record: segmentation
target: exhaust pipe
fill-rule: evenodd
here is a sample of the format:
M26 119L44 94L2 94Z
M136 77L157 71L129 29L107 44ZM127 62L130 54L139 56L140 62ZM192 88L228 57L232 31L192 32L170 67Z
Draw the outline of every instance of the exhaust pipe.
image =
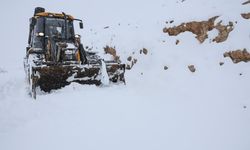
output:
M45 12L45 8L41 7L36 7L34 11L34 16L38 13L40 13Z

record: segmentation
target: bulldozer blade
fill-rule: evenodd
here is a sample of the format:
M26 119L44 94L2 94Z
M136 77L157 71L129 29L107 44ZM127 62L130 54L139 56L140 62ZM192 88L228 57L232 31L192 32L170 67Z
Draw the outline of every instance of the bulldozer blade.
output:
M47 66L33 67L32 70L33 78L36 79L36 87L40 87L40 89L46 92L50 92L50 91L55 89L59 89L68 85L73 82L76 82L82 84L87 84L91 85L92 84L97 85L97 86L102 84L102 77L103 73L102 70L102 65L100 64L89 64L85 65L59 65ZM125 83L124 72L125 74L125 65L123 64L111 63L105 63L106 71L108 78L109 82L111 82L116 83L121 82Z

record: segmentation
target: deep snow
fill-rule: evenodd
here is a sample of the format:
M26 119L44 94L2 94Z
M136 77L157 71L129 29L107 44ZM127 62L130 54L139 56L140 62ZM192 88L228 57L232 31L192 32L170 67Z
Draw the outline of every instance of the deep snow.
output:
M136 0L119 1L113 0L99 1L95 0L51 1L18 1L10 0L1 2L0 16L3 21L0 29L1 41L0 72L0 150L14 150L18 149L29 150L59 149L114 150L130 149L136 150L140 149L147 150L165 149L178 150L250 150L250 101L249 96L250 70L249 63L233 64L229 58L223 58L223 52L231 50L246 48L250 50L249 42L250 38L249 20L242 19L240 13L249 12L249 5L241 6L242 0L190 0L182 1L158 0L150 1ZM28 31L28 19L33 13L33 9L37 6L42 6L50 11L59 12L63 11L84 20L85 30L77 30L83 37L83 43L103 55L103 47L107 45L115 46L123 62L131 55L139 61L131 70L126 72L126 85L112 85L105 87L85 86L74 84L49 94L43 93L39 94L36 101L32 100L27 94L27 87L22 63L26 47ZM229 21L237 22L227 41L219 44L208 42L216 35L216 31L209 32L209 38L201 45L191 33L184 33L176 37L170 37L161 30L166 26L178 25L183 22L204 20L217 15L221 15L217 21L223 20L225 24ZM191 64L195 65L197 71L193 74L186 67ZM145 47L150 51L148 55L139 54L139 50ZM164 23L171 20L175 20L172 25ZM175 45L176 39L180 39L180 45ZM223 66L218 65L220 61L225 62ZM169 70L164 70L164 66L168 66ZM16 10L10 13L10 9ZM104 29L107 25L110 28Z

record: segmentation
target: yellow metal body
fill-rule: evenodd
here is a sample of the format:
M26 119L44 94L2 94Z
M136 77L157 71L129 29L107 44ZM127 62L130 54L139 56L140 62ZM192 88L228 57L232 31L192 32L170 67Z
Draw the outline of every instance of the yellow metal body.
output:
M47 17L62 18L63 20L64 16L63 14L56 13L46 12L43 12L35 14L35 17ZM66 15L69 20L74 20L74 17L70 15Z

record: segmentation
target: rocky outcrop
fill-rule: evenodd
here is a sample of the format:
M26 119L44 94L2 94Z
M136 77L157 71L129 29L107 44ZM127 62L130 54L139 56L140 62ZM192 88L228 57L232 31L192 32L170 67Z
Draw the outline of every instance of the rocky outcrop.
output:
M250 19L250 13L242 13L241 16L245 19Z
M213 40L214 42L219 43L226 41L229 35L229 34L233 29L233 23L231 22L230 21L228 25L224 25L220 24L223 22L221 20L215 27L219 32L218 36L216 36Z
M230 57L231 59L234 63L238 63L244 61L242 62L246 62L250 61L250 53L245 49L241 50L230 51L225 53L224 52L224 57Z
M220 16L216 16L211 18L206 21L199 21L201 22L194 21L186 23L182 23L181 25L168 28L167 27L163 29L164 34L165 33L168 33L169 36L176 36L184 32L191 32L196 35L196 39L201 43L203 43L208 37L208 32L214 29L217 29L219 32L218 36L216 36L213 40L213 41L218 43L226 41L230 32L233 30L233 23L229 21L229 25L222 25L221 23L222 21L218 23L215 26L214 24L215 20Z
M168 33L171 36L175 36L179 35L179 34L187 31L191 32L196 35L196 39L201 43L203 43L206 38L208 37L207 32L212 30L213 28L214 30L214 22L218 17L218 16L210 18L208 21L202 21L200 22L194 21L186 23L182 23L181 25L168 28L164 28L163 31L164 33Z

